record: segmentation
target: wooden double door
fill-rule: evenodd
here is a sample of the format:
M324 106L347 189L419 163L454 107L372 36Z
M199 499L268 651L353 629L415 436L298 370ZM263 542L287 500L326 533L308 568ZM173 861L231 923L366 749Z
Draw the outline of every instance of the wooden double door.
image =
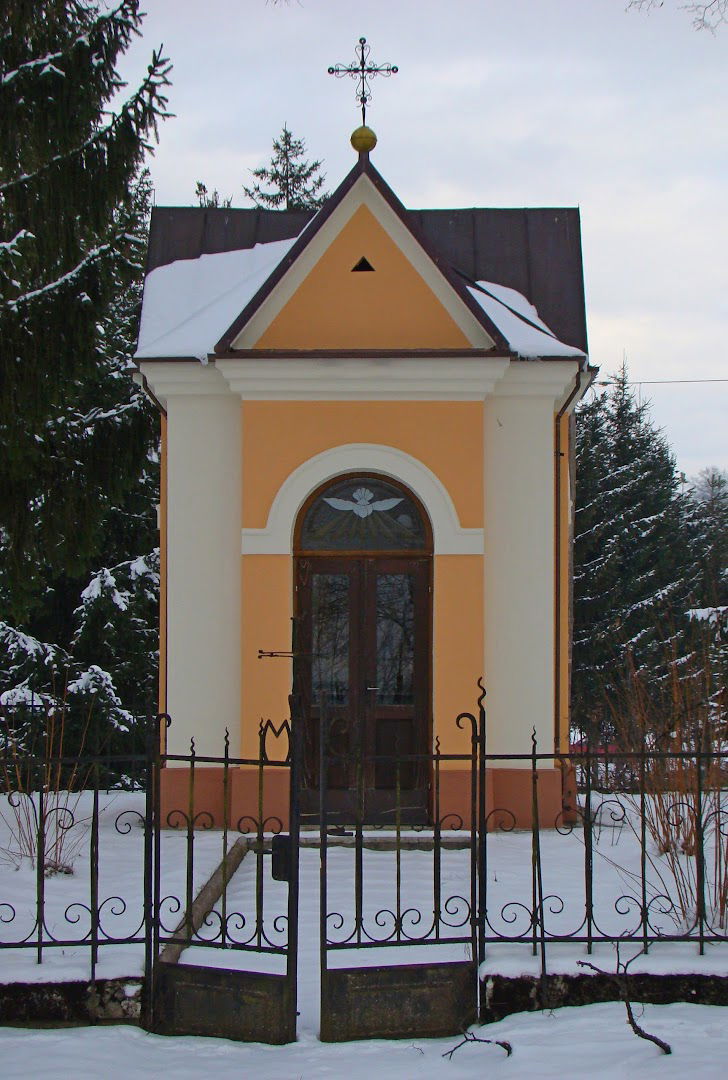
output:
M327 821L346 825L360 819L366 824L427 823L428 811L431 675L431 558L382 555L328 555L299 557L296 562L296 629L294 685L304 717L304 763L301 802L302 822L318 820L321 794L322 760ZM321 758L322 722L328 731Z

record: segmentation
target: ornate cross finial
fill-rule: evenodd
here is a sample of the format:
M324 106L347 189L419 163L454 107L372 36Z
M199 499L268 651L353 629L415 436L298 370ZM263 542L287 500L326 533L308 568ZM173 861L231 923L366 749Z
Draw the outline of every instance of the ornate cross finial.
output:
M388 77L398 72L398 67L389 63L377 65L369 61L370 47L367 43L366 38L361 37L355 52L359 62L346 65L339 63L328 68L328 73L340 78L347 75L359 81L355 97L362 110L362 125L366 126L366 107L372 96L369 82L370 78L376 75L381 75Z

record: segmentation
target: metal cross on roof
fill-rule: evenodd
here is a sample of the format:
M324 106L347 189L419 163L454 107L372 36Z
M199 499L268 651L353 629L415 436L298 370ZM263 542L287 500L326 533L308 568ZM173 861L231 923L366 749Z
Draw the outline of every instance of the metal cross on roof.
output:
M340 78L347 75L359 81L355 97L362 110L362 125L366 125L366 105L372 98L369 82L370 78L376 75L381 75L388 77L398 72L398 67L389 63L377 65L369 61L370 47L367 43L366 38L361 37L354 53L358 58L358 62L347 65L339 63L328 68L328 73Z

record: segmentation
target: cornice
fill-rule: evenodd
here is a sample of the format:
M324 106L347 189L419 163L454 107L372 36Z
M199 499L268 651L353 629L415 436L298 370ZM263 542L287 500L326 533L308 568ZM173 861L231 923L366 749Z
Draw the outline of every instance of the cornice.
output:
M342 400L355 399L378 400L482 400L491 393L508 368L509 360L503 357L416 357L358 358L333 356L305 359L217 359L216 366L232 391L247 400Z
M561 402L566 394L573 387L575 375L579 369L579 361L575 359L557 360L550 358L546 360L522 361L511 364L503 377L494 388L494 396L500 398L508 397L517 398L543 398Z
M207 396L229 396L231 393L229 385L214 365L195 362L165 360L161 362L139 362L139 369L146 378L156 397L164 404L169 397L182 396L202 397Z

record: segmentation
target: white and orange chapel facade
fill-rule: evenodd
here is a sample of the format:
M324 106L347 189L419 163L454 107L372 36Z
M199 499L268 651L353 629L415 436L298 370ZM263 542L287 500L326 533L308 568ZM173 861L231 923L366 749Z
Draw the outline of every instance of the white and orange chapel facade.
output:
M534 728L540 751L568 750L572 507L572 414L592 377L587 358L578 210L406 210L363 151L349 174L317 213L158 207L153 215L137 365L162 414L160 709L172 717L166 749L220 757L227 730L232 757L256 757L260 720L288 718L292 688L304 702L301 722L315 730L324 701L347 739L375 754L468 753L470 734L454 723L457 713L474 708L481 676L487 689L487 745L491 754L528 754ZM509 806L524 825L530 812L531 776L527 762L503 760L488 770L488 798L492 806ZM553 759L541 761L539 790L543 819L553 821L562 802L562 774ZM451 810L467 797L461 763L442 761L440 780ZM387 819L386 776L367 795L365 814L372 823ZM234 784L235 815L245 814L256 787L242 766ZM211 803L222 800L220 766L197 769ZM410 794L424 823L433 814L426 776ZM266 812L286 817L287 790L273 786ZM184 782L183 770L169 767L163 780L170 799Z

